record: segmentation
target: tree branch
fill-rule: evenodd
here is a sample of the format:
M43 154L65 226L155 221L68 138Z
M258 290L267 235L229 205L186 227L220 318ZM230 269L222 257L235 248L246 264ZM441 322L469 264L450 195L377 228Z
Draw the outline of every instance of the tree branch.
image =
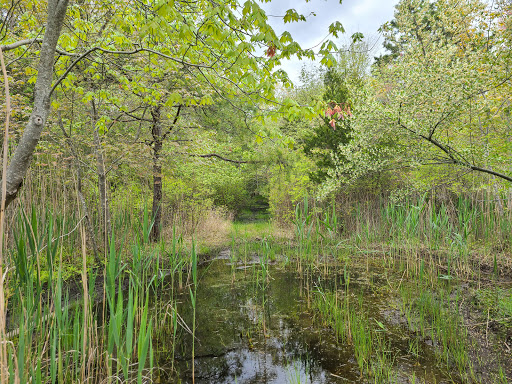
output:
M182 105L179 105L174 119L172 123L167 132L163 135L161 140L164 141L168 135L169 135L176 124L180 114L182 107Z
M430 136L427 136L420 134L404 125L399 121L399 126L408 131L429 142L445 153L449 158L445 162L461 166L467 168L471 170L489 174L498 177L507 181L512 182L512 177L506 175L492 170L484 168L474 165L469 162L461 155L450 147L443 144L434 139Z
M200 155L202 154L198 154L178 153L180 154L189 156L193 157L210 158L214 158L214 157L224 161L229 162L240 165L241 164L253 164L257 162L253 161L246 161L236 160L230 159L214 153L206 154Z
M213 69L212 67L207 65L190 63L172 56L164 54L155 50L147 48L137 48L131 51L122 51L110 50L99 47L93 47L77 57L75 60L59 78L54 84L51 90L50 95L53 93L56 88L66 77L73 68L82 60L93 52L97 51L110 54L123 55L132 55L136 54L140 52L149 52L181 64L185 66L198 68L209 69Z
M2 51L6 52L17 48L26 45L30 45L37 42L38 43L42 43L44 39L40 38L33 38L31 39L26 39L10 44L2 46L1 47Z

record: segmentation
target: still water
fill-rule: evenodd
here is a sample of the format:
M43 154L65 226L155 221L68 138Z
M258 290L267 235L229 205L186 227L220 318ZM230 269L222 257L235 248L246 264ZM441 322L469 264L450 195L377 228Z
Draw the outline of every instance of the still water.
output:
M200 270L197 292L195 360L195 383L238 384L267 383L271 384L302 383L320 384L339 383L374 383L374 379L362 376L354 356L353 345L338 342L332 329L325 325L312 304L313 298L318 287L331 290L342 289L344 272L332 270L326 275L320 272L303 275L281 265L269 265L268 270L268 280L262 282L261 265L257 259L243 265L231 264L225 253ZM433 348L426 344L418 346L419 354L413 355L409 352L410 338L406 329L389 314L396 314L396 299L380 292L378 287L383 284L382 271L351 268L350 290L364 296L363 306L372 323L383 325L387 343L396 374L392 381L398 383L409 383L414 374L416 382L448 383L445 373L436 367ZM183 383L192 383L191 354L192 336L181 327L174 364L180 375L168 374L172 358L168 348L156 353L156 364L160 367L156 382ZM191 330L192 314L188 290L184 289L179 299L178 311Z

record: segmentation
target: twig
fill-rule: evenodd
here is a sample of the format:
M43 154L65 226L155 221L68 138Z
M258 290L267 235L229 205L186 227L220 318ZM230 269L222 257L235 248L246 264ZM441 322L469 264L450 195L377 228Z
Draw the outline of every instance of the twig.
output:
M83 216L72 230L66 234L64 234L59 237L53 238L50 243L44 246L38 251L39 253L43 251L44 249L48 247L48 245L51 244L57 240L65 237L69 235L75 231L79 226L80 224L87 216L85 216L87 215Z
M489 318L490 308L488 308L487 320L486 327L486 345L488 348L488 332L489 322Z
M404 272L401 278L398 286L396 290L397 292L399 291L404 277L406 272L406 270L404 270Z
M472 324L466 325L468 327L474 327L483 325L487 325L487 328L490 321L496 322L507 321L512 320L512 317L506 317L508 318L493 319L489 319L488 317L488 320L484 322Z
M229 162L240 165L241 164L251 164L258 163L255 161L248 161L236 160L230 159L214 153L206 154L196 154L179 152L175 152L176 154L185 155L193 157L208 158L217 158L224 161Z

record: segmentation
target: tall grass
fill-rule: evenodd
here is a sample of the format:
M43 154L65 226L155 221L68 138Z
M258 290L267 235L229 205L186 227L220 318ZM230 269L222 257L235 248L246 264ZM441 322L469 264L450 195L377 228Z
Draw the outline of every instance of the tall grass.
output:
M417 196L410 196L397 200L381 197L366 201L354 199L340 200L331 205L319 204L306 196L303 202L296 206L294 224L297 245L296 250L297 264L300 272L305 266L316 263L323 259L336 259L345 248L369 256L373 254L388 255L392 264L397 263L407 271L419 269L418 259L422 260L423 269L426 263L438 265L438 274L448 278L460 275L469 276L480 270L479 264L484 263L492 267L495 274L501 269L500 262L508 262L504 256L500 257L500 252L511 250L512 206L502 211L498 210L494 201L494 196L461 195L454 197L439 196L433 193L427 193ZM480 254L475 258L475 251Z
M338 343L352 345L355 359L359 368L361 376L365 375L372 378L377 383L384 382L388 383L396 381L393 372L394 359L390 355L390 348L384 334L380 333L374 322L363 306L363 295L359 294L355 303L350 301L354 299L349 292L349 280L347 280L342 292L335 289L333 292L317 287L314 298L314 307L320 315L321 321L330 326L335 332Z
M510 211L498 212L492 201L481 202L469 197L460 196L456 199L440 201L427 193L416 198L406 198L399 202L384 199L372 204L355 203L348 213L339 208L335 210L333 216L339 219L342 232L333 230L330 207L313 207L308 199L297 205L295 213L296 245L299 272L315 266L317 273L320 265L333 264L332 268L339 268L345 259L343 248L366 258L368 271L368 260L374 254L372 264L385 266L397 270L400 280L396 287L388 280L390 291L400 293L402 305L401 310L407 319L408 327L419 335L415 345L410 342L409 349L413 352L418 350L418 340L431 339L435 347L438 364L449 372L455 371L464 380L475 380L467 330L463 324L461 310L463 301L453 281L460 277L479 275L480 263L485 261L497 273L499 267L496 254L509 247ZM312 304L323 322L333 328L339 343L350 343L354 349L354 355L361 372L374 378L376 382L394 382L396 378L392 371L394 357L387 352L388 339L374 327L363 306L354 302L348 289L350 278L345 278L345 290L329 290L316 286ZM328 249L332 249L328 258L324 256ZM494 257L483 260L489 252Z
M118 246L129 238L128 233L136 232L137 228L130 228L124 235L119 229L129 223L127 219L117 221L119 231L113 235L103 268L88 264L86 233L82 223L73 216L58 215L48 210L42 213L32 208L27 215L21 207L16 217L12 240L13 246L6 263L8 269L6 291L8 302L7 359L9 376L5 383L55 383L92 381L97 382L150 382L153 365L153 336L155 324L160 324L158 316L163 316L162 312L150 310L159 296L154 293L162 289L166 281L164 277L170 275L170 286L174 287L175 275L180 275L187 263L181 237L175 234L168 249L163 242L154 246L145 245L152 224L146 214L139 228L140 237L132 238L132 246ZM75 266L68 261L79 254L76 245L82 250L76 276L71 274ZM197 257L193 246L192 259L193 280L197 285ZM64 280L63 272L71 268L70 280ZM177 316L174 312L173 328L176 336ZM81 277L81 285L71 282ZM104 280L98 286L97 280ZM163 257L168 250L168 257Z
M439 360L448 368L455 366L461 377L469 379L468 375L473 375L472 366L467 349L468 337L466 328L462 321L462 316L459 312L461 297L457 294L452 298L449 291L441 289L434 293L425 286L419 287L413 284L403 285L400 291L402 300L402 305L401 309L407 320L410 329L417 331L423 339L429 338L436 343Z

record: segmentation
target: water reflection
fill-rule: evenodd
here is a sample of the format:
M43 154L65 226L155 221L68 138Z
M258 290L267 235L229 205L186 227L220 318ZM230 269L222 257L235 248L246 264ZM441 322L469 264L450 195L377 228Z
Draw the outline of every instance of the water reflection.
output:
M338 383L368 383L368 379L362 378L354 356L353 346L337 342L333 330L322 326L311 307L312 292L317 284L323 284L324 289L340 289L343 285L343 272L332 272L328 278L308 277L307 281L298 277L296 272L286 270L274 265L270 271L270 279L264 290L258 282L260 266L256 263L242 269L234 269L225 258L216 260L202 270L197 292L195 363L195 380L196 384L209 383L237 383L242 384L265 383L323 384ZM388 308L392 299L372 293L371 281L378 281L382 271L375 272L375 276L368 276L366 272L353 270L351 286L365 296L364 306L373 317L386 324L389 347L395 357L395 366L400 373L396 376L396 383L408 383L412 373L424 379L415 382L442 382L442 375L435 367L432 351L428 349L421 349L424 357L420 361L408 358L409 341L397 325L387 322L381 313ZM179 343L175 353L175 365L180 377L160 378L160 382L172 382L191 383L191 352L192 336L180 328ZM188 295L185 290L179 300L178 311L187 324L191 325L192 313ZM156 353L158 367L170 367L172 356L167 352Z

